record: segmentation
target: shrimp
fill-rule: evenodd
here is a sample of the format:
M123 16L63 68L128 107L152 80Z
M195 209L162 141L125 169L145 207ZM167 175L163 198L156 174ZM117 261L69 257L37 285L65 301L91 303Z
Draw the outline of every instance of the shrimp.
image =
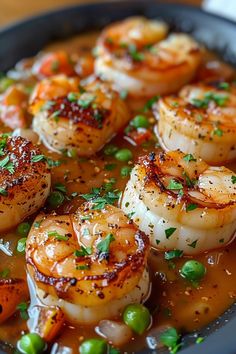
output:
M95 73L104 80L112 82L118 90L126 90L132 98L148 98L158 94L166 94L174 92L178 90L192 79L201 61L202 55L202 51L200 47L190 36L183 34L171 34L166 38L168 28L166 24L158 21L137 17L113 24L104 30L98 40L96 50Z
M183 88L177 97L171 96L160 99L159 103L154 106L154 114L158 120L156 131L160 143L165 150L170 150L179 149L186 153L190 153L202 158L208 163L212 165L219 165L235 159L236 155L236 85L220 82L213 85L200 83L200 84L189 85Z
M132 222L125 216L121 210L113 206L106 206L102 211L92 209L91 205L85 204L74 214L58 216L52 215L39 215L34 223L27 239L26 252L26 259L29 273L36 285L36 293L45 306L58 306L64 311L67 321L81 323L95 323L102 319L118 316L125 306L132 302L143 302L149 291L149 276L146 268L149 245L148 237L136 228Z
M22 279L14 278L11 278L7 279L0 279L0 323L4 322L5 320L15 313L17 309L17 305L23 301L28 300L29 295L26 281Z
M32 72L38 79L42 79L44 78L53 76L57 74L64 74L70 76L76 75L74 70L72 61L69 56L65 51L56 51L58 52L53 52L45 53L41 54L37 60L35 62L32 67Z
M33 129L41 138L44 144L52 150L62 152L66 150L75 149L79 156L89 156L94 154L102 148L122 127L126 125L130 117L129 112L124 101L120 98L118 94L112 91L107 84L96 81L87 82L84 87L80 87L78 79L69 79L64 76L58 76L51 79L46 79L40 82L33 93L31 100L31 112L34 116L33 123Z
M17 225L24 219L38 210L44 203L49 194L51 182L51 175L46 162L41 159L42 156L40 150L29 141L21 137L9 137L4 134L0 136L0 190L0 232L5 231Z
M137 165L133 169L121 202L122 210L129 215L142 231L149 235L152 246L164 250L171 250L178 249L189 255L199 253L224 246L233 240L236 229L236 177L233 172L224 167L212 167L203 161L190 154L186 155L179 151L172 151L167 153L161 152L142 157Z
M0 97L0 120L7 126L12 129L21 128L25 128L27 125L27 113L26 109L28 100L28 96L20 85L11 85Z

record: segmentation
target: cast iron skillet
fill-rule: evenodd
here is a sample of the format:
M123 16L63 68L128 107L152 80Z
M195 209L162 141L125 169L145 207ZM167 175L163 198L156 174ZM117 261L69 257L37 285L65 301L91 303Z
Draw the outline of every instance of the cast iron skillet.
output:
M169 23L172 29L190 33L199 41L203 43L209 48L214 50L225 60L236 66L236 23L222 18L218 16L208 14L199 9L181 5L173 5L145 0L140 0L116 1L118 0L104 3L92 4L88 4L64 8L37 16L15 24L7 28L0 30L0 71L5 71L14 66L17 61L28 56L33 56L47 44L52 41L66 38L75 34L94 29L99 29L112 21L124 18L133 15L144 15L148 17L161 18ZM236 321L235 304L231 308L216 321L197 334L206 338L203 343L194 345L197 333L184 336L183 340L185 349L180 352L183 354L198 354L201 352L205 354L236 354ZM5 353L11 351L8 347L3 344L0 347L0 352ZM157 354L157 352L149 349L145 349L139 354ZM166 353L166 351L159 351L158 353Z

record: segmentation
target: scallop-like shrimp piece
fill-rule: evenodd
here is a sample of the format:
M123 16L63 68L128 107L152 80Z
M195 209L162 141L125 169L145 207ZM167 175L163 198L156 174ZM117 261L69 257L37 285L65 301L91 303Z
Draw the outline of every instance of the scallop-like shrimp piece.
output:
M112 82L118 90L127 90L131 97L147 98L159 94L168 94L176 91L192 79L201 61L202 53L200 46L189 36L184 34L171 34L166 38L168 28L166 24L158 21L135 17L109 26L104 30L98 40L96 51L97 58L95 62L95 73L104 80Z
M202 158L211 165L218 165L236 159L236 85L223 82L212 84L199 84L189 85L183 88L178 97L172 96L161 98L158 104L154 106L154 113L158 119L158 123L156 131L162 146L165 150L172 150L179 149L186 153L190 153Z
M212 167L190 154L186 155L179 151L153 153L140 159L139 163L134 168L123 195L122 204L123 211L130 216L142 231L149 235L152 246L165 250L172 250L177 249L181 250L186 254L197 254L212 249L219 248L233 240L236 229L236 177L233 172L224 167Z
M0 279L0 323L4 322L5 320L15 313L17 309L17 305L23 301L29 300L28 299L29 295L26 281L22 279L15 278L11 278L9 279Z
M34 213L41 207L42 207L49 193L51 184L51 175L46 162L40 158L41 153L40 150L29 141L21 137L9 137L1 134L0 139L0 223L0 232L4 231L14 227L25 218Z
M119 130L126 125L130 117L129 112L124 101L120 98L118 94L112 91L106 83L102 83L98 81L89 81L81 88L77 79L69 79L63 76L59 76L51 79L47 79L40 82L33 93L31 101L31 113L34 115L33 126L34 131L38 133L45 145L54 151L61 152L66 150L75 149L80 156L88 156L93 154L100 150Z
M134 302L142 302L148 294L149 288L149 278L146 266L149 243L148 237L135 226L123 213L120 209L109 205L102 210L94 210L86 204L74 214L58 216L52 215L38 216L28 236L26 251L26 258L30 274L36 285L36 291L43 304L49 306L59 306L63 311L70 322L85 323L94 323L100 320L117 316L127 304Z

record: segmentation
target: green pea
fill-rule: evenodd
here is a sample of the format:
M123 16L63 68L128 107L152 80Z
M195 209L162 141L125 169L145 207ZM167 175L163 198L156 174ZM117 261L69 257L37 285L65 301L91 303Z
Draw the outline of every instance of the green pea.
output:
M114 145L110 144L108 145L104 148L104 151L105 155L111 156L113 155L118 151L118 147Z
M54 191L49 195L48 200L48 202L50 206L50 207L55 208L59 207L63 203L65 198L63 194L59 191Z
M85 341L81 344L79 348L80 354L106 354L107 352L107 345L106 341L102 339L98 339L94 338L95 339L90 339Z
M143 115L138 115L134 117L134 118L130 123L133 127L138 128L147 128L149 127L149 123L148 118Z
M125 162L131 160L133 156L131 151L128 149L124 149L126 148L118 150L115 154L115 157L117 160Z
M185 278L190 281L197 281L201 280L204 276L206 272L206 270L205 266L201 263L195 260L190 260L186 262L185 262L180 271L180 274Z
M46 346L44 341L38 334L34 333L29 333L27 334L22 336L20 340L18 342L17 346L20 352L24 354L39 354L43 352L45 350Z
M125 309L123 313L123 321L135 332L141 335L149 326L151 322L151 316L149 310L144 306L140 304L129 304Z
M30 230L31 226L28 222L24 222L20 224L19 224L17 228L17 233L22 237L27 237L28 234Z
M130 175L132 168L131 166L123 166L121 169L120 173L122 177L128 177Z

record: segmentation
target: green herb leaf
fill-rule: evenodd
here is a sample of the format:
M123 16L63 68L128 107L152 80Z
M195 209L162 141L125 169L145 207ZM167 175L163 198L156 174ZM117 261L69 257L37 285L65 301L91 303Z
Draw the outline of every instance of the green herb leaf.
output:
M99 254L107 254L105 255L109 254L109 250L111 242L113 242L115 239L113 235L114 234L109 233L106 237L97 244L97 249L99 252Z
M216 128L213 130L213 134L219 136L217 137L222 137L223 136L223 132L221 128L220 130L219 126L218 128Z
M177 332L175 328L171 327L173 328L168 328L166 331L161 334L160 339L161 343L172 350L178 345L178 340L179 342L180 337Z
M190 247L195 248L198 241L198 239L194 241L190 244L187 245Z
M128 47L128 51L131 57L134 61L138 61L139 62L144 60L144 54L137 51L137 48L135 44L130 44Z
M165 230L166 239L167 238L168 240L170 236L171 238L171 235L175 232L177 228L171 227Z
M81 248L80 249L75 251L74 254L77 257L82 257L87 256L92 254L92 248L90 247L85 247L81 245Z
M77 265L76 268L78 270L86 270L90 269L90 266L88 265Z
M65 185L64 185L61 183L57 183L54 185L54 189L66 194L67 192Z
M0 168L7 170L12 174L15 172L13 163L9 161L11 160L10 159L9 156L7 156L2 160L0 162Z
M35 162L39 162L47 159L46 158L44 155L36 155L32 157L31 160L31 161L35 163Z
M198 337L196 340L196 344L199 344L203 342L204 341L204 337Z
M196 209L197 208L199 207L195 204L193 202L192 204L188 204L186 207L186 211L188 212Z
M167 187L167 189L172 190L178 190L183 189L183 185L179 182L178 182L173 179L171 179Z
M182 257L183 253L183 251L181 250L174 250L170 251L166 251L165 253L165 257L164 255L165 260L171 260L173 259Z
M62 235L60 234L55 230L51 231L48 231L47 234L49 237L53 237L57 240L62 241L66 241L70 238L66 235Z
M4 196L8 196L8 193L6 189L0 187L0 195Z
M16 308L16 309L20 311L20 315L23 320L27 320L29 318L27 310L28 308L28 304L25 302L21 302L23 303L19 303Z
M7 278L10 274L10 269L6 268L4 269L0 272L0 277L3 278Z
M94 95L87 93L84 94L79 98L77 102L79 106L80 106L85 109L89 107L95 99L96 97Z
M192 154L188 154L184 156L183 159L184 160L188 162L195 161L197 161L196 158L194 158Z
M231 180L234 185L236 182L236 176L231 176Z
M159 100L160 96L157 95L153 97L146 102L142 110L145 113L152 109L153 105Z

